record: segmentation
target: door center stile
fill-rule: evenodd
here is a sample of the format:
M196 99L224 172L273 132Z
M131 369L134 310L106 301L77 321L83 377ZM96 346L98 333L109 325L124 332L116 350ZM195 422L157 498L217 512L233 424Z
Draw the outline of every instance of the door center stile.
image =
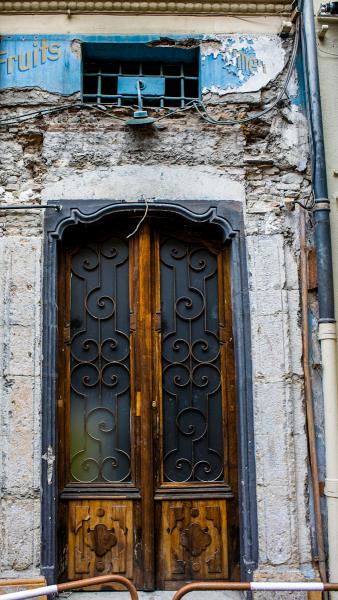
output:
M151 233L149 224L145 223L139 231L139 235L132 240L132 250L134 269L131 275L131 303L135 316L136 329L133 338L135 378L136 418L138 425L139 437L137 444L139 453L141 501L142 561L144 589L154 589L154 485L153 456L152 417L152 405L154 401L153 358L154 347L152 323L153 303L152 285L153 277L153 267L151 257Z

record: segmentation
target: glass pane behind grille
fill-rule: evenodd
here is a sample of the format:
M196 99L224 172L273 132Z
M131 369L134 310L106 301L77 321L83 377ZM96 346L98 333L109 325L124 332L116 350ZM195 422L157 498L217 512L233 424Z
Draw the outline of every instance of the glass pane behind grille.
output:
M128 48L133 60L114 60L109 60L108 56L104 59L103 52L98 49L84 51L83 76L83 102L109 104L123 106L129 106L137 104L137 94L127 95L118 93L118 78L125 76L163 77L165 84L165 90L164 95L158 96L142 95L144 106L149 107L183 107L190 101L199 97L199 49L179 50L172 48L166 49L168 56L168 61L165 60L166 55L162 49L157 48L139 47L135 50L135 45L124 44L123 52L119 51L124 56L127 52ZM139 55L139 59L135 60L135 54ZM106 44L97 44L97 46L106 46ZM114 44L113 49L106 52L114 52ZM97 54L97 58L89 56ZM173 54L176 50L180 54ZM91 49L94 45L89 45Z
M162 365L163 375L163 458L164 480L168 482L200 482L223 481L223 440L219 329L217 256L204 246L198 243L188 243L172 238L162 239L160 254L161 266Z
M71 307L70 322L71 336L70 347L71 351L70 444L71 480L84 483L114 483L130 481L130 371L129 322L128 245L124 240L110 237L104 241L83 246L73 254L71 265Z

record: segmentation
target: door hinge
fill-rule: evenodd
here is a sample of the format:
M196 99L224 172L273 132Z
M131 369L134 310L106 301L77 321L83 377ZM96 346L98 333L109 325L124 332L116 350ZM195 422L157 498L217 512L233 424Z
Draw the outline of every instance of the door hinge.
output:
M223 324L219 323L219 341L221 345L226 344L229 340L227 339L226 330L225 326Z
M70 324L71 323L67 323L64 328L63 330L63 334L64 344L66 345L70 345L71 341Z
M153 326L154 330L158 332L161 331L161 314L160 312L156 312L153 316Z
M132 311L130 311L130 332L135 332L136 330L136 316L134 312Z

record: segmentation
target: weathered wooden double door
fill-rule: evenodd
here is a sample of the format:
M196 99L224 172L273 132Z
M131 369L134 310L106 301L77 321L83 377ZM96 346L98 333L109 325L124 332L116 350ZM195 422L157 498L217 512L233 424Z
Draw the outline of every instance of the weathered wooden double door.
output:
M173 225L149 221L128 238L135 224L115 221L104 226L84 227L68 236L60 253L60 292L59 296L60 332L58 417L59 439L59 522L60 578L77 579L114 572L129 578L141 589L176 589L186 581L228 579L233 575L238 559L236 430L228 252L216 239L203 238L200 231L194 231L180 223Z

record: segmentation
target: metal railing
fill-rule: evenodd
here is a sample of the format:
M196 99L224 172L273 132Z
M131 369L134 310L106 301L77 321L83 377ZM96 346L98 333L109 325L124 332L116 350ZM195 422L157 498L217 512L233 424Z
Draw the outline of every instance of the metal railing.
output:
M131 596L131 600L138 600L138 594L133 584L125 577L117 575L105 575L96 577L53 585L46 586L17 592L13 592L0 596L4 600L23 600L30 598L46 595L58 594L62 592L78 589L95 585L100 585L108 583L118 583L125 587L129 592Z
M218 590L239 591L315 591L321 592L330 591L338 591L338 583L306 582L257 581L255 582L196 582L185 585L175 592L172 600L181 600L181 598L190 592L197 591L214 591ZM125 587L129 592L131 596L131 600L138 600L138 594L134 585L125 577L117 575L106 575L96 577L53 585L46 586L2 595L2 600L23 600L44 595L50 595L96 585L108 583L118 583Z
M317 591L321 592L328 591L334 591L338 590L338 583L308 582L280 582L276 581L268 582L259 581L255 582L198 582L185 585L176 592L172 600L179 600L184 596L190 592L197 591L208 591L225 590L232 591L236 590L241 591Z

